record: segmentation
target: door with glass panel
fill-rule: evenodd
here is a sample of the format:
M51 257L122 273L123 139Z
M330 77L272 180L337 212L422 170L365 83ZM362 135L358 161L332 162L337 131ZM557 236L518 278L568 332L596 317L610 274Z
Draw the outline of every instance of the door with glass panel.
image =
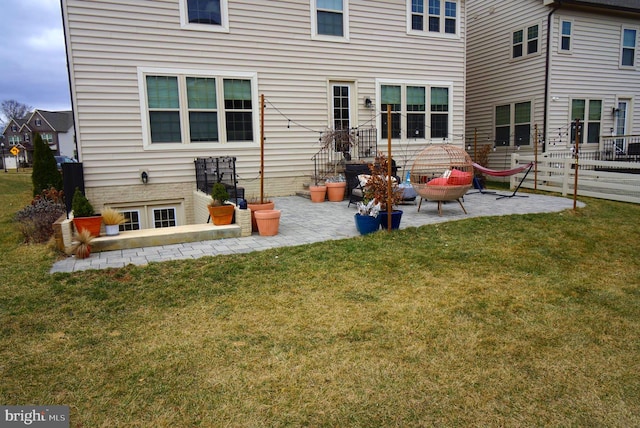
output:
M616 136L621 136L621 138L616 138L615 143L616 153L620 154L625 152L626 148L625 137L627 133L628 125L628 112L629 100L618 100L617 110L615 114L615 130Z
M349 136L352 122L351 115L351 105L352 85L348 83L332 83L331 87L332 101L332 120L333 126L336 131L334 151L342 153L347 157L350 152Z

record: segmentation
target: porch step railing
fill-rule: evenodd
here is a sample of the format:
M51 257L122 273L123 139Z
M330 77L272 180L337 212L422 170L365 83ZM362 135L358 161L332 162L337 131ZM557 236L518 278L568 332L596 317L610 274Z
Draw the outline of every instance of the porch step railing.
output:
M336 173L340 173L344 171L344 164L349 161L353 160L372 159L377 152L377 128L353 128L348 131L343 131L350 133L350 138L343 138L337 137L333 144L318 151L312 158L314 165L314 182L317 183ZM353 142L351 145L340 143L349 139Z

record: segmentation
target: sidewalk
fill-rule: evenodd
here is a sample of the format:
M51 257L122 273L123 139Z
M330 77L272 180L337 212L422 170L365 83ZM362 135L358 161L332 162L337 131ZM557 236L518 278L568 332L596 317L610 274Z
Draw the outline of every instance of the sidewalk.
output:
M353 217L355 213L355 206L347 207L349 201L335 202L313 203L308 199L297 196L274 198L276 208L282 211L278 236L263 237L255 233L249 237L225 239L94 253L89 258L78 260L74 257L69 257L54 264L50 272L71 272L91 269L120 268L129 264L144 265L153 262L199 258L205 256L245 253L278 247L299 245L321 241L343 239L358 235ZM400 229L474 217L533 213L556 212L573 208L573 200L569 198L542 195L524 194L529 197L515 197L496 200L496 195L473 193L473 189L464 199L464 206L469 214L465 215L457 202L450 202L443 205L443 215L439 217L436 202L423 202L419 213L417 204L403 205L399 207L404 211ZM501 194L510 194L504 190ZM581 208L584 203L577 203Z

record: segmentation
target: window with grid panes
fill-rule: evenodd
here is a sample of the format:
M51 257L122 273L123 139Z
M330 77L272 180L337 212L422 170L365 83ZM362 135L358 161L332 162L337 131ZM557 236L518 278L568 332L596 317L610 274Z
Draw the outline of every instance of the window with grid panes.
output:
M622 32L622 41L621 62L621 66L628 67L634 67L635 63L635 56L637 40L637 30L634 29L624 28Z
M516 103L514 106L514 145L529 145L531 138L531 102L526 102L522 103Z
M208 78L186 77L187 89L187 95L189 114L190 142L219 141L218 130L217 96L216 91L216 78Z
M415 86L407 86L406 92L407 128L407 138L425 138L426 97L425 87Z
M146 76L147 94L147 98L149 113L149 121L152 143L160 143L181 142L180 108L179 99L178 80L176 76Z
M575 143L575 119L579 119L582 123L582 131L580 135L579 143L581 144L585 142L585 134L587 143L599 143L601 127L602 105L602 100L595 99L591 100L587 99L573 99L571 107L571 116L572 120L571 133L571 144Z
M343 37L344 35L344 8L343 0L315 0L316 4L317 32L318 35L323 35Z
M448 88L431 87L431 104L430 108L431 124L431 138L448 138L449 100L449 92Z
M252 97L251 88L251 84L249 80L239 79L224 79L224 92L225 116L227 139L229 141L253 141Z
M400 138L401 134L401 86L391 85L381 85L381 110L382 138L388 138L388 126L387 115L388 105L391 105L391 128L392 138Z
M496 145L504 146L509 145L510 141L510 127L511 105L501 105L495 107L495 141Z

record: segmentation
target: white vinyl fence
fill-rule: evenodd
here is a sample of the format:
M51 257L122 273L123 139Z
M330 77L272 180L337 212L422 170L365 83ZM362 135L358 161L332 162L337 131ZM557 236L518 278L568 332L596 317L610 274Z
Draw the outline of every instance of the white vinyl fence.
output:
M640 163L634 162L606 161L580 159L577 161L578 167L578 195L603 199L635 203L640 203ZM537 163L528 175L521 187L531 189L554 192L560 192L564 196L573 195L574 191L576 158L553 158L538 154ZM534 161L534 155L527 155L513 154L511 160L511 168ZM510 183L511 188L515 188L525 174L521 173L511 176Z

